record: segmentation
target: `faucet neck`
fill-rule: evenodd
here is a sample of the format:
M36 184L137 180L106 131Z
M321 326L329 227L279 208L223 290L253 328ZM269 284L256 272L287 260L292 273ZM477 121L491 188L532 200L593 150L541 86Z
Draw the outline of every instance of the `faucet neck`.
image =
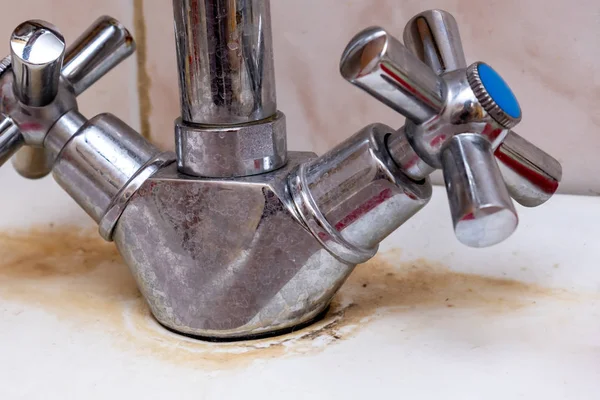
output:
M217 125L229 125L255 122L275 115L277 111L269 0L173 0L177 58L178 62L182 120L187 123Z
M287 157L285 118L282 112L277 112L269 0L173 0L181 106L181 118L175 122L175 137L179 171L192 176L217 178L240 177L270 172L285 165Z

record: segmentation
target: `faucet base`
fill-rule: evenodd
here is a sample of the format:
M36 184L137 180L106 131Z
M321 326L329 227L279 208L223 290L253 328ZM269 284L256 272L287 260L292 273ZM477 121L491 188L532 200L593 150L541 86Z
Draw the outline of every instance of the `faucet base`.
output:
M371 124L319 158L311 153L288 152L289 161L283 168L265 174L235 178L201 178L181 173L175 164L165 166L145 181L129 201L116 226L113 239L133 274L156 319L174 331L193 336L233 340L272 335L305 324L320 315L357 264L366 261L374 255L380 242L426 204L431 196L431 186L427 178L417 183L406 177L390 157L385 144L394 129L380 124Z
M287 163L287 144L285 114L278 112L273 116L257 122L235 125L197 125L186 123L180 118L175 123L175 138L179 171L188 175L202 177L222 178L239 177L262 174L279 169Z
M113 238L121 254L131 270L154 316L162 325L182 334L216 340L236 340L276 334L309 323L322 314L339 288L353 270L354 265L343 262L326 250L307 228L297 213L287 186L287 177L293 168L314 158L314 153L291 153L287 165L271 173L234 179L203 179L180 174L175 163L165 166L143 184L129 202L117 224Z
M233 337L224 337L202 336L186 334L172 329L169 326L163 325L160 321L156 320L160 325L169 331L174 333L180 335L193 339L206 342L219 343L227 343L243 341L249 341L265 339L290 334L304 329L324 319L328 314L331 308L331 304L329 302L324 310L311 319L305 321L297 325L291 326L287 328L265 332L266 333L252 334L247 336Z

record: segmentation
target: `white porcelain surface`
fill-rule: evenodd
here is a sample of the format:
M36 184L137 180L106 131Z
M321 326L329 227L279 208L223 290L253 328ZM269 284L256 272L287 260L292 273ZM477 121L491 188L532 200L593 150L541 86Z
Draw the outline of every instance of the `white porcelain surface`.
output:
M329 329L322 323L282 339L223 344L200 343L168 332L149 317L124 265L120 264L109 244L64 243L65 249L41 241L52 251L35 259L27 259L27 247L13 238L16 254L6 254L11 238L0 232L0 399L104 399L108 398L179 399L332 399L399 398L422 399L596 399L600 389L600 275L597 240L600 235L600 199L560 195L543 208L522 212L521 226L515 235L503 244L489 249L470 249L459 244L453 236L443 189L436 187L431 205L383 242L380 261L360 267L340 291L341 300L356 304ZM53 215L25 214L23 224L55 221ZM11 212L0 202L0 227ZM23 200L21 207L29 207L31 201ZM70 265L80 257L82 265Z

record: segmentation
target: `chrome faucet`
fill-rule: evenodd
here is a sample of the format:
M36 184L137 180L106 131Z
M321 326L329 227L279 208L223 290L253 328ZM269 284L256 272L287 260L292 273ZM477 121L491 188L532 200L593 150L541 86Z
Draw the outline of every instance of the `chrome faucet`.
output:
M398 130L381 124L370 124L324 155L287 151L285 115L277 110L269 6L268 0L173 0L182 117L175 121L176 154L161 152L121 120L106 113L87 120L77 109L76 96L134 51L134 42L127 30L113 18L102 17L68 49L57 28L43 21L27 21L15 29L10 42L10 55L0 62L0 164L12 156L17 171L27 178L39 178L49 173L98 224L101 237L115 242L157 320L170 329L184 334L214 339L237 339L276 334L308 323L319 317L355 266L374 256L381 241L427 204L432 191L428 176L435 168L443 169L456 235L461 242L478 248L504 240L517 226L517 216L510 197L527 206L541 205L556 191L562 172L558 162L511 131L521 118L521 109L509 88L492 68L480 62L467 67L454 18L441 10L426 11L409 22L404 37L406 47L381 28L369 28L358 34L345 49L340 68L344 77L408 118L404 127Z

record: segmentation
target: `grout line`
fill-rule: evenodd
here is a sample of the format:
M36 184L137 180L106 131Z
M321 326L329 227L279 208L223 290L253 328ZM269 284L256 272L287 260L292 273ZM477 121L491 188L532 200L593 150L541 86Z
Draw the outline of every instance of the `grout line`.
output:
M139 100L139 113L141 132L142 136L149 139L151 135L150 119L150 115L152 107L150 95L151 80L147 68L147 39L146 35L147 31L144 15L144 0L133 0L133 8L135 38L137 45L137 88Z

